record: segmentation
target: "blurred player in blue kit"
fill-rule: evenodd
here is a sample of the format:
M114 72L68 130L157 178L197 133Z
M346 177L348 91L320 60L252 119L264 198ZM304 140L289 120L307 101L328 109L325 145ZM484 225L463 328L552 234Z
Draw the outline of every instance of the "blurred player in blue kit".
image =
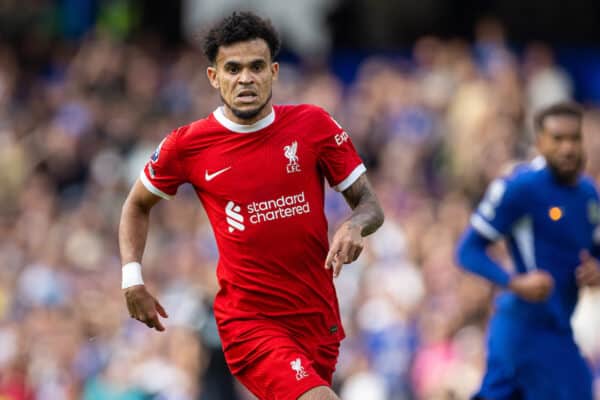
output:
M499 400L593 400L591 373L574 340L570 320L577 303L580 289L587 286L600 286L600 227L600 212L598 194L593 180L582 173L585 161L582 133L582 112L578 105L564 102L547 107L535 115L536 146L541 155L532 162L516 167L510 175L493 181L471 219L457 249L458 262L466 269L485 278L504 289L496 301L496 311L489 324L487 370L480 389L473 399ZM501 238L505 239L516 270L510 274L486 253L487 247Z

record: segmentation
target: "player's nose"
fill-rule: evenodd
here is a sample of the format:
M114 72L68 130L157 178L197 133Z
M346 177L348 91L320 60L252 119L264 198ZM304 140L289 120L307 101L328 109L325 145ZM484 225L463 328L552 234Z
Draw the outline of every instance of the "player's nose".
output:
M576 149L572 148L573 149L568 149L563 152L563 158L568 161L574 161L578 159L579 157L579 153Z
M254 79L253 74L247 69L243 69L240 74L239 79L239 83L244 84L246 84L253 83Z
M563 157L569 157L567 158L574 157L577 153L577 146L576 144L569 141L565 141L561 143L560 144L558 148L558 154Z

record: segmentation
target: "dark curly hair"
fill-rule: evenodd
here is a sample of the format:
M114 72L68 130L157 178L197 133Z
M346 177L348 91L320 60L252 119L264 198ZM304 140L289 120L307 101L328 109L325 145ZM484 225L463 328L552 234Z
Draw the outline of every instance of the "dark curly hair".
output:
M220 46L227 46L235 43L247 41L255 39L263 39L267 44L270 51L271 59L275 59L280 49L281 42L278 34L269 20L263 19L251 12L234 12L233 14L225 18L216 24L207 34L204 40L203 47L204 54L211 63L215 62L217 55Z

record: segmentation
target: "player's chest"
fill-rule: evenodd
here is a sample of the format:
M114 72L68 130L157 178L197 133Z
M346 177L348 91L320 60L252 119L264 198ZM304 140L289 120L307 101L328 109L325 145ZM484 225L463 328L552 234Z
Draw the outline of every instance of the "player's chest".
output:
M538 236L562 246L572 246L576 248L588 247L592 239L593 233L600 220L600 209L597 199L556 194L552 196L541 196L531 203L531 208L529 213L533 218L534 226Z
M247 193L254 195L264 192L281 191L290 191L318 178L317 157L316 151L303 137L302 133L292 130L275 133L246 135L242 134L230 135L194 156L193 160L188 163L190 170L190 180L194 186L202 191L213 195L230 197Z

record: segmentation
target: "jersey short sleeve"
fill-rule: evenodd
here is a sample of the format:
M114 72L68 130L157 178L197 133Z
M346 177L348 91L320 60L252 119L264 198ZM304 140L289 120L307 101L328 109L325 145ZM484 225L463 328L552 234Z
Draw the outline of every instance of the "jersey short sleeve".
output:
M183 166L178 154L177 145L178 130L175 130L162 140L152 155L142 171L140 175L140 180L149 191L156 195L165 199L171 199L176 193L178 187L186 181L183 171Z
M321 109L318 109L320 114L318 124L320 138L319 143L319 164L329 184L337 191L344 191L354 183L366 170L349 136L342 128L328 113Z
M502 178L493 181L489 186L484 197L471 217L471 225L478 233L490 240L495 240L508 233L515 222L523 216L524 212L521 202L524 194L520 192L519 185L513 181Z

